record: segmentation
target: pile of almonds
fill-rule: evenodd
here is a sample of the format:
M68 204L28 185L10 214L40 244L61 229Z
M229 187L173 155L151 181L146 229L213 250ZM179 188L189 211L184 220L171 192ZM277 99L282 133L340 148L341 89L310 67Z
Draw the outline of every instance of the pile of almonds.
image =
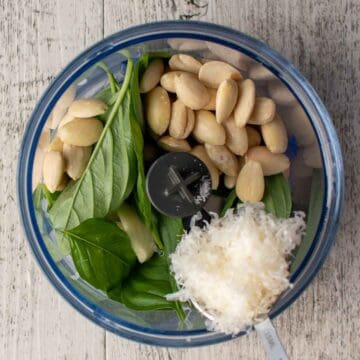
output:
M168 63L169 70L165 71L163 60L159 59L153 60L145 71L140 83L140 91L145 94L145 107L147 122L151 133L160 147L167 151L182 151L189 152L203 161L208 168L212 179L212 188L217 189L219 185L220 175L224 173L224 185L230 189L236 187L236 195L243 201L261 201L264 194L264 177L284 172L290 167L290 161L284 153L287 149L288 139L284 123L276 112L275 101L266 97L257 97L253 80L244 78L238 69L222 61L196 59L188 54L176 54L171 57Z
M98 141L101 135L103 128L103 123L95 117L104 113L107 111L107 105L98 99L80 99L72 102L69 107L67 112L60 122L58 128L56 136L47 147L43 163L43 181L50 192L60 191L64 189L69 179L76 180L80 178L91 156L92 150L92 145Z

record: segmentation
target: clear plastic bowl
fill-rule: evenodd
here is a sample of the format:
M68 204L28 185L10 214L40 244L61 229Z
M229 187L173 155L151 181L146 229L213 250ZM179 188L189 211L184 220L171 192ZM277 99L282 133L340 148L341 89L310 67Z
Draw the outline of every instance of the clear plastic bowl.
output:
M292 160L290 179L294 202L294 209L308 210L311 188L313 198L309 215L313 220L308 237L297 252L291 270L291 280L293 287L284 293L271 310L270 317L275 317L287 308L309 284L320 268L332 244L338 224L343 195L343 166L340 145L330 117L315 91L302 75L278 53L259 41L235 30L209 23L172 21L147 24L127 29L106 38L85 51L70 63L53 81L35 107L25 131L19 155L18 170L18 205L27 239L39 264L50 281L64 298L77 310L100 326L123 337L140 342L154 345L184 347L214 344L230 339L228 335L206 331L203 320L195 311L189 311L185 323L179 324L175 313L171 311L141 312L128 310L123 305L110 300L100 291L93 288L79 277L69 256L64 256L45 213L36 221L32 196L33 187L39 176L39 168L34 166L35 158L41 156L38 145L47 140L47 128L58 121L72 96L81 97L92 96L105 86L107 81L104 72L94 65L103 60L120 80L124 72L126 56L130 55L135 59L147 51L175 49L205 58L225 60L240 68L245 76L255 79L258 94L272 97L277 104L277 110L285 121L290 137L289 155Z

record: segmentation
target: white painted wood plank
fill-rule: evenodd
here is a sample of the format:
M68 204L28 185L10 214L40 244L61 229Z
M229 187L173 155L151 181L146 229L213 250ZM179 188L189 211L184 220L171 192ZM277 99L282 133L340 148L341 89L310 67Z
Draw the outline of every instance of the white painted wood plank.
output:
M104 359L104 331L85 319L67 304L55 291L46 279L35 262L26 243L19 223L15 201L16 164L23 127L42 90L48 85L51 78L75 55L86 46L102 37L102 2L90 1L79 3L71 1L23 1L0 2L0 108L3 115L0 130L2 148L0 165L1 179L0 218L1 225L0 262L0 359L16 360L63 359L84 359L89 358ZM95 11L99 13L98 17L94 16Z

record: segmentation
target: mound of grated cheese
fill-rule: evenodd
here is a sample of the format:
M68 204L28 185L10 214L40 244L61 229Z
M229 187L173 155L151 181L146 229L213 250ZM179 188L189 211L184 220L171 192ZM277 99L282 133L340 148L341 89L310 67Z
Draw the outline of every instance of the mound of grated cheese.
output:
M289 287L289 265L288 260L292 251L301 241L302 236L305 230L304 213L296 212L293 218L285 219L279 219L265 212L262 203L240 205L237 210L228 210L225 216L221 218L214 216L210 224L203 228L192 226L189 232L183 235L175 251L171 256L171 268L180 290L176 293L167 296L168 300L195 301L203 310L212 315L212 319L206 321L206 325L209 330L219 331L229 334L236 334L248 326L258 322L264 320L272 305L282 292Z

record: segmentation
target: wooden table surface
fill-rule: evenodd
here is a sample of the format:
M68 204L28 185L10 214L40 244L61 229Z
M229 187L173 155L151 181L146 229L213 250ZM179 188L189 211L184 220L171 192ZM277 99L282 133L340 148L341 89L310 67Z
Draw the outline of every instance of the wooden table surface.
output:
M60 297L41 272L31 254L20 225L16 203L16 163L24 126L37 100L44 89L64 65L87 46L109 34L135 24L165 19L200 19L230 26L264 40L295 64L310 81L321 96L334 120L343 148L346 171L346 199L342 220L335 244L320 273L296 303L274 321L291 359L360 359L359 317L360 227L360 181L360 0L291 0L132 0L0 0L0 142L1 146L0 167L0 359L21 360L66 359L71 360L154 359L185 360L222 359L264 359L265 355L255 334L212 347L189 349L167 349L142 345L125 340L105 331L80 315Z

